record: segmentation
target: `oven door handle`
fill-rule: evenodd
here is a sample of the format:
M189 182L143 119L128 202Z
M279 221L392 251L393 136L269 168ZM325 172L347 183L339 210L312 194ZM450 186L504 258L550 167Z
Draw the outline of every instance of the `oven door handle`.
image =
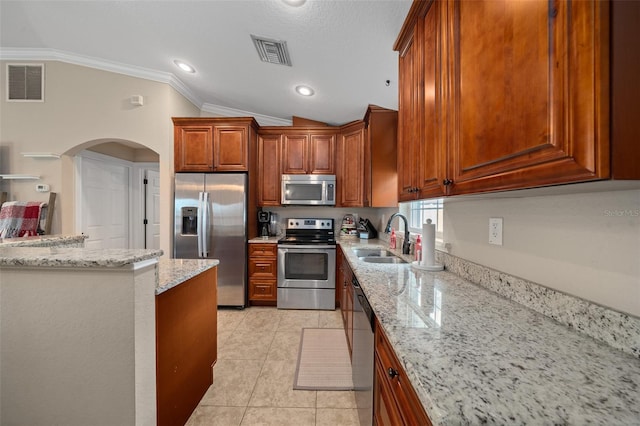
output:
M336 245L313 244L309 245L299 245L283 244L279 244L277 249L287 249L288 251L292 251L299 250L305 252L309 252L309 250L318 250L335 249Z

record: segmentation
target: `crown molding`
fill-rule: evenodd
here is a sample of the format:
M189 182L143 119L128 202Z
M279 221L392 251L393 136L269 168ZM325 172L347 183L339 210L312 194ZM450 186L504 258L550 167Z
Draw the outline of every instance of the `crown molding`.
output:
M143 79L167 84L173 88L199 108L202 104L202 100L197 96L181 81L174 74L115 62L88 56L80 55L64 51L53 49L25 48L2 48L0 51L0 60L27 61L58 61L125 75Z
M213 104L205 103L196 95L178 78L172 73L163 72L141 67L133 66L116 62L54 49L28 48L0 48L0 60L11 61L58 61L125 75L167 84L204 112L226 117L253 116L261 126L291 126L293 121L231 108Z
M254 117L260 126L292 126L292 120L288 120L241 110L208 103L204 103L201 108L201 111L224 117L247 117L249 116Z

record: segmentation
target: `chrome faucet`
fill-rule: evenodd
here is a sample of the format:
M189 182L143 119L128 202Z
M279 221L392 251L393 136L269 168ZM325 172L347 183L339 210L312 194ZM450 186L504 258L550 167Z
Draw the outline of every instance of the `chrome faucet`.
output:
M404 222L404 240L402 246L402 254L410 254L410 238L408 226L408 222L405 216L399 213L395 213L389 218L384 232L388 234L390 232L392 220L398 215Z

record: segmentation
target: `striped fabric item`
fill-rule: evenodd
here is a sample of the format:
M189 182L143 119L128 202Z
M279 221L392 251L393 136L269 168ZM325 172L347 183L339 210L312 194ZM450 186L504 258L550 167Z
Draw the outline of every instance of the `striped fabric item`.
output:
M42 208L45 203L39 202L23 202L15 201L13 202L5 202L0 209L0 238L9 238L38 235L38 227Z

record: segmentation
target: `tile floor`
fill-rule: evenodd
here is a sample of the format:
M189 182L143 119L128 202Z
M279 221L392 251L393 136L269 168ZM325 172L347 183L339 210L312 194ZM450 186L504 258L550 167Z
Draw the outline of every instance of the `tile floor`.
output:
M302 327L343 328L340 311L277 310L273 307L253 307L242 310L218 310L218 360L214 370L214 381L189 420L186 426L291 425L317 425L346 426L359 424L353 391L316 391L292 390Z

